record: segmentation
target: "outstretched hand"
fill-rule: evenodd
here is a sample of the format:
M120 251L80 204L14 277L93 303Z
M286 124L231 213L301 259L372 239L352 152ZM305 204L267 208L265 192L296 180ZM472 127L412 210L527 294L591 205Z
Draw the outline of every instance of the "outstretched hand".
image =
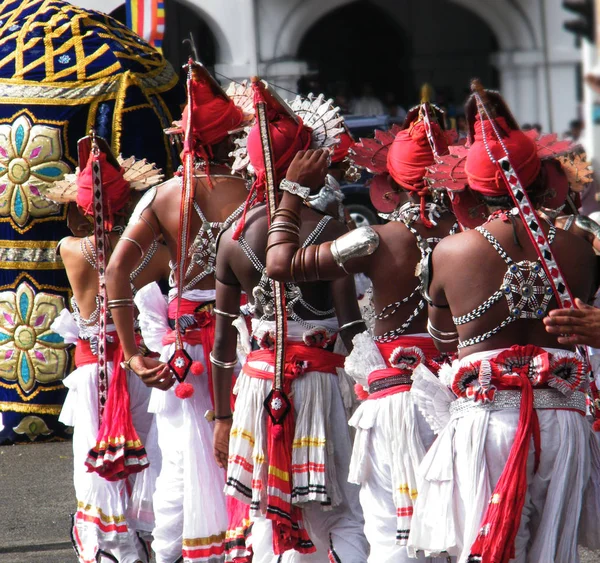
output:
M600 309L588 305L579 299L574 300L578 309L559 309L550 311L549 315L543 319L547 332L551 334L558 335L558 342L562 344L571 345L585 345L596 348L600 348Z
M216 420L215 425L213 439L213 451L216 462L222 469L227 469L229 450L229 440L232 423L231 418L226 420Z
M147 387L154 387L163 390L169 389L175 383L175 378L168 365L153 358L145 357L137 355L131 359L130 368L143 382Z
M287 180L298 183L302 186L310 188L312 193L317 193L324 184L325 178L329 164L330 157L328 151L323 149L314 150L300 151L296 154L289 167L286 176Z

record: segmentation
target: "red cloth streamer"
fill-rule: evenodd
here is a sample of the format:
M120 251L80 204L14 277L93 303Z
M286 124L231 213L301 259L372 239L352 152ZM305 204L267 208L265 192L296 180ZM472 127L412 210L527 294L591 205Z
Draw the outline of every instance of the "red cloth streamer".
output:
M313 553L316 549L303 525L301 509L291 503L292 480L292 444L295 432L294 406L292 402L290 411L284 419L282 424L274 425L272 419L268 416L267 427L268 442L267 446L268 464L267 497L266 517L271 520L273 529L273 548L276 556L292 549L302 553ZM344 357L325 350L296 343L287 343L286 348L284 390L289 398L292 381L310 371L337 374L336 368L343 367ZM260 350L249 353L243 373L251 377L273 380L273 372L261 370L250 366L250 362L260 361L266 362L271 366L275 366L275 356L273 350ZM276 434L274 426L281 428Z
M305 126L299 116L297 122L289 115L280 113L274 108L269 107L268 111L271 146L275 175L275 181L277 185L284 178L288 168L297 152L301 150L307 150L310 146L312 140L310 128ZM253 196L257 195L257 203L265 200L265 164L259 127L258 123L252 127L247 140L247 149L250 162L255 171L256 179L248 195L243 214L233 235L233 240L238 240L243 231L247 211ZM254 84L255 104L265 100L259 87Z
M123 173L122 169L117 170L114 166L107 161L107 157L104 153L100 152L97 157L100 162L102 182L102 191L103 203L108 216L105 220L105 229L112 230L114 223L114 214L123 209L130 199L131 192L129 183L123 177ZM94 212L93 207L93 189L92 170L93 154L91 154L85 167L77 176L77 191L76 202L83 211L85 215L92 216Z
M425 124L423 120L416 120L408 128L398 132L388 152L387 159L387 167L390 174L396 183L407 190L415 193L421 198L421 220L426 227L431 229L432 225L425 215L425 198L430 192L427 184L424 178L427 168L436 162L428 138ZM448 150L447 138L438 123L431 122L431 133L439 155L447 154Z
M495 117L494 122L496 128L502 137L502 142L506 148L505 152L493 129L492 122L483 119L478 115L475 122L475 134L473 143L468 150L465 168L468 180L469 187L473 190L488 196L499 196L508 195L508 189L506 185L504 176L498 168L497 164L490 159L489 151L495 160L502 158L508 153L512 165L524 188L528 187L537 177L541 168L541 161L537 153L537 146L535 141L519 130L511 130L504 117Z
M533 404L534 397L532 383L528 375L530 367L528 362L521 366L515 366L512 375L498 375L495 379L500 383L511 387L521 388L521 405L517 431L507 461L483 518L480 532L471 548L471 557L478 557L481 563L508 563L515 555L515 540L519 527L527 491L527 464L530 442L533 437L536 448L535 472L539 463L540 445L539 422ZM549 360L547 352L537 356L544 364L539 370L548 372ZM514 349L523 347L512 347L508 353Z
M251 563L253 554L252 547L249 545L252 525L249 513L249 505L231 496L226 497L228 520L228 529L225 541L225 549L227 556L227 560L236 563Z
M117 481L139 472L146 468L149 464L145 449L139 438L132 421L126 371L121 367L121 363L124 359L122 347L118 345L113 356L113 372L109 387L107 400L96 444L89 452L85 464L89 472L95 472L109 481Z

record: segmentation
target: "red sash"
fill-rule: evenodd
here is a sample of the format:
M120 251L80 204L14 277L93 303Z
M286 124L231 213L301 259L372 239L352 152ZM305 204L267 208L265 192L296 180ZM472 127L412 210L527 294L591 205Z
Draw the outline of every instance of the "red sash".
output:
M91 340L79 339L77 341L75 352L75 364L77 368L81 367L85 365L95 364L99 361L97 355L92 352L90 341ZM107 348L106 357L112 360L117 351L119 344L118 336L116 332L111 332L106 335L114 338L113 342L107 342Z
M410 376L417 365L422 362L432 371L437 374L440 367L435 358L439 358L440 354L431 337L402 336L390 342L375 342L385 361L387 368L371 372L368 377L369 386L389 378L396 378L400 383L369 394L367 399L376 399L402 392L410 391L411 385ZM413 357L414 361L401 367L395 367L389 360L399 349L403 349L403 354ZM414 348L420 350L420 356Z

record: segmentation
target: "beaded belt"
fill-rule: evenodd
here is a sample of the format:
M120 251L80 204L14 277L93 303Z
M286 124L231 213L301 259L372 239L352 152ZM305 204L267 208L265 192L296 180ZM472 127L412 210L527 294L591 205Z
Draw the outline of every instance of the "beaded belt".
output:
M412 377L409 373L409 375L396 375L388 377L383 378L375 381L369 384L369 389L368 391L370 395L376 392L382 391L388 389L392 387L404 385L412 385Z
M485 410L492 411L506 409L510 408L519 409L521 401L521 391L517 390L507 390L503 391L496 391L493 402L485 402L475 401L471 399L460 398L452 402L449 408L450 414L453 419L459 418L471 412L478 410ZM534 409L561 409L576 410L581 412L585 416L587 409L586 397L585 393L578 391L574 392L571 396L567 397L560 392L554 389L534 389Z

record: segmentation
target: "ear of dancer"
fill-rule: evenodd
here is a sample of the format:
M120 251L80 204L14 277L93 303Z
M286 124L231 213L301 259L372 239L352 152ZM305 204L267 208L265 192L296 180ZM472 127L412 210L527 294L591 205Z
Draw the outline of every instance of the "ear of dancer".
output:
M167 365L153 358L143 357L136 343L134 325L133 295L128 277L140 261L140 255L146 252L155 239L159 230L158 222L151 208L147 208L142 215L143 219L127 228L112 254L106 273L106 283L110 309L123 349L126 367L135 373L148 387L155 387L165 390L173 385L174 378ZM136 281L140 286L163 277L168 273L153 269L148 271L147 275Z
M267 245L266 264L268 276L279 281L288 281L301 282L338 279L348 274L365 271L367 262L365 258L374 253L378 245L379 237L372 227L363 227L352 231L331 242L300 248L299 236L300 212L304 202L301 196L287 190L286 182L282 182L281 187L283 194L269 230ZM323 150L298 152L291 164L286 175L286 181L309 188L311 194L317 192L323 183L328 163L328 152Z

